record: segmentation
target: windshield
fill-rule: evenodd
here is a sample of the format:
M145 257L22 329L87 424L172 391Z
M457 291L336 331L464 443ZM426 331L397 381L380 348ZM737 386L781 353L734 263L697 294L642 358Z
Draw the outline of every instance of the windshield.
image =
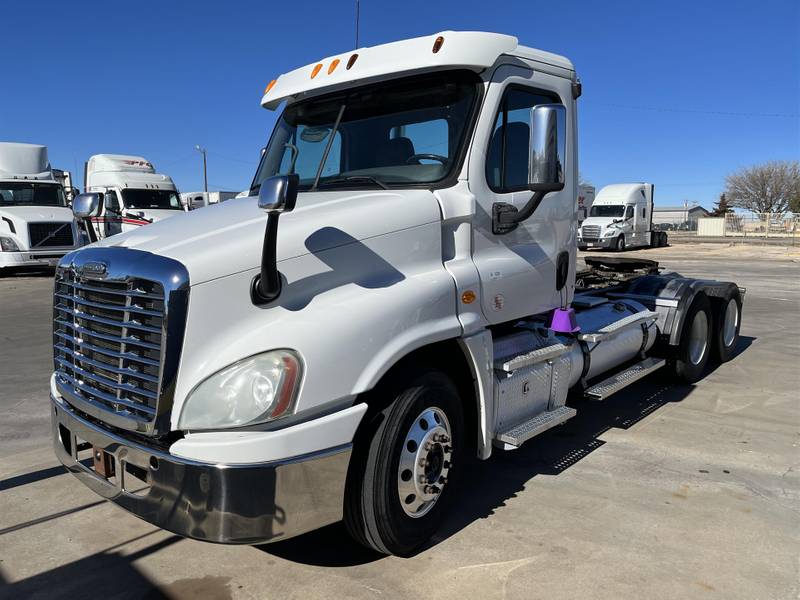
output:
M590 217L622 217L624 213L624 206L620 205L593 205L590 210Z
M123 189L122 194L123 202L126 209L173 209L182 210L180 199L177 191L151 189Z
M470 71L448 71L365 86L289 105L278 120L251 187L252 192L256 192L264 179L277 175L297 173L300 179L300 189L337 189L361 186L383 187L428 184L444 179L452 172L460 158L478 91L479 77Z
M63 190L59 184L49 183L17 182L0 182L0 206L66 206Z

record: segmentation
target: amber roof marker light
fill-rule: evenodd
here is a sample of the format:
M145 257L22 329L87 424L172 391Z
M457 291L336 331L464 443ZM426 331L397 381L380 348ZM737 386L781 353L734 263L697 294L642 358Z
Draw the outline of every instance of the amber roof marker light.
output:
M328 74L332 74L334 70L339 66L340 60L338 59L334 59L328 68L327 72Z
M310 76L312 79L315 78L323 66L322 63L318 63L313 69Z
M277 81L277 79L274 79L269 82L264 91L264 95L268 94L271 89L273 88Z
M357 53L353 53L348 60L346 67L347 70L351 69L351 68L355 63L358 58L359 55Z
M438 53L442 46L444 42L444 40L443 36L438 36L434 42L432 50L433 53Z

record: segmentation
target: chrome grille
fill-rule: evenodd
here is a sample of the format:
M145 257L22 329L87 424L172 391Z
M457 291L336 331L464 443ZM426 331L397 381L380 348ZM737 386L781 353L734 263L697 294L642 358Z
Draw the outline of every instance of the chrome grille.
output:
M164 295L161 284L133 278L123 283L85 280L71 271L60 273L55 283L54 304L54 359L57 376L72 388L74 393L85 400L126 417L150 422L156 414L160 377L160 363L163 333Z
M54 364L57 389L65 400L90 416L117 427L151 435L168 432L178 363L182 346L188 300L188 274L182 264L174 260L131 249L90 247L66 255L57 269L54 290Z
M46 222L44 223L29 223L29 236L31 248L44 247L55 247L74 246L72 226L70 222Z
M599 239L601 230L600 226L594 225L587 225L582 227L582 239Z

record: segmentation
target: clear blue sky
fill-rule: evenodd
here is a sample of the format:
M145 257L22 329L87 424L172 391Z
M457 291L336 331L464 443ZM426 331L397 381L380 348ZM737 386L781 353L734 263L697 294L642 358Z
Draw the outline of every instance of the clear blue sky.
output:
M208 147L210 189L242 190L250 183L259 153L276 118L258 105L265 83L285 71L354 47L354 0L274 2L141 1L124 3L87 1L68 7L62 2L5 2L2 33L3 90L0 94L0 140L47 144L53 165L73 171L82 185L82 164L91 154L105 152L145 155L161 171L172 175L183 192L202 189L201 161L194 144ZM545 1L361 0L361 45L370 45L452 29L496 31L516 35L522 43L569 56L576 65L585 89L579 104L581 172L597 186L624 181L653 181L658 204L676 204L686 198L710 207L723 188L724 175L739 167L772 159L797 159L800 154L800 4L797 0L644 2L640 0L592 2Z

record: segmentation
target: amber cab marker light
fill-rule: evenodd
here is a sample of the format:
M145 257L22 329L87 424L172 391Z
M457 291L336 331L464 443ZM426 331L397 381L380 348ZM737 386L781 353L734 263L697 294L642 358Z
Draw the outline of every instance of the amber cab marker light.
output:
M328 74L332 74L335 69L336 69L340 62L340 60L338 59L334 59L327 70Z
M433 45L432 52L434 53L438 53L442 46L444 41L444 39L442 36L438 36L435 41Z
M322 67L322 63L318 63L313 69L311 73L311 79L315 78L317 74L318 74Z
M464 291L461 297L463 303L466 304L470 304L475 301L476 297L476 293L471 290Z
M274 86L277 80L275 79L274 79L269 82L264 91L264 93L265 95L269 93L269 92Z
M351 55L347 63L346 68L348 71L353 66L358 58L359 55L357 53L353 53L355 54Z

